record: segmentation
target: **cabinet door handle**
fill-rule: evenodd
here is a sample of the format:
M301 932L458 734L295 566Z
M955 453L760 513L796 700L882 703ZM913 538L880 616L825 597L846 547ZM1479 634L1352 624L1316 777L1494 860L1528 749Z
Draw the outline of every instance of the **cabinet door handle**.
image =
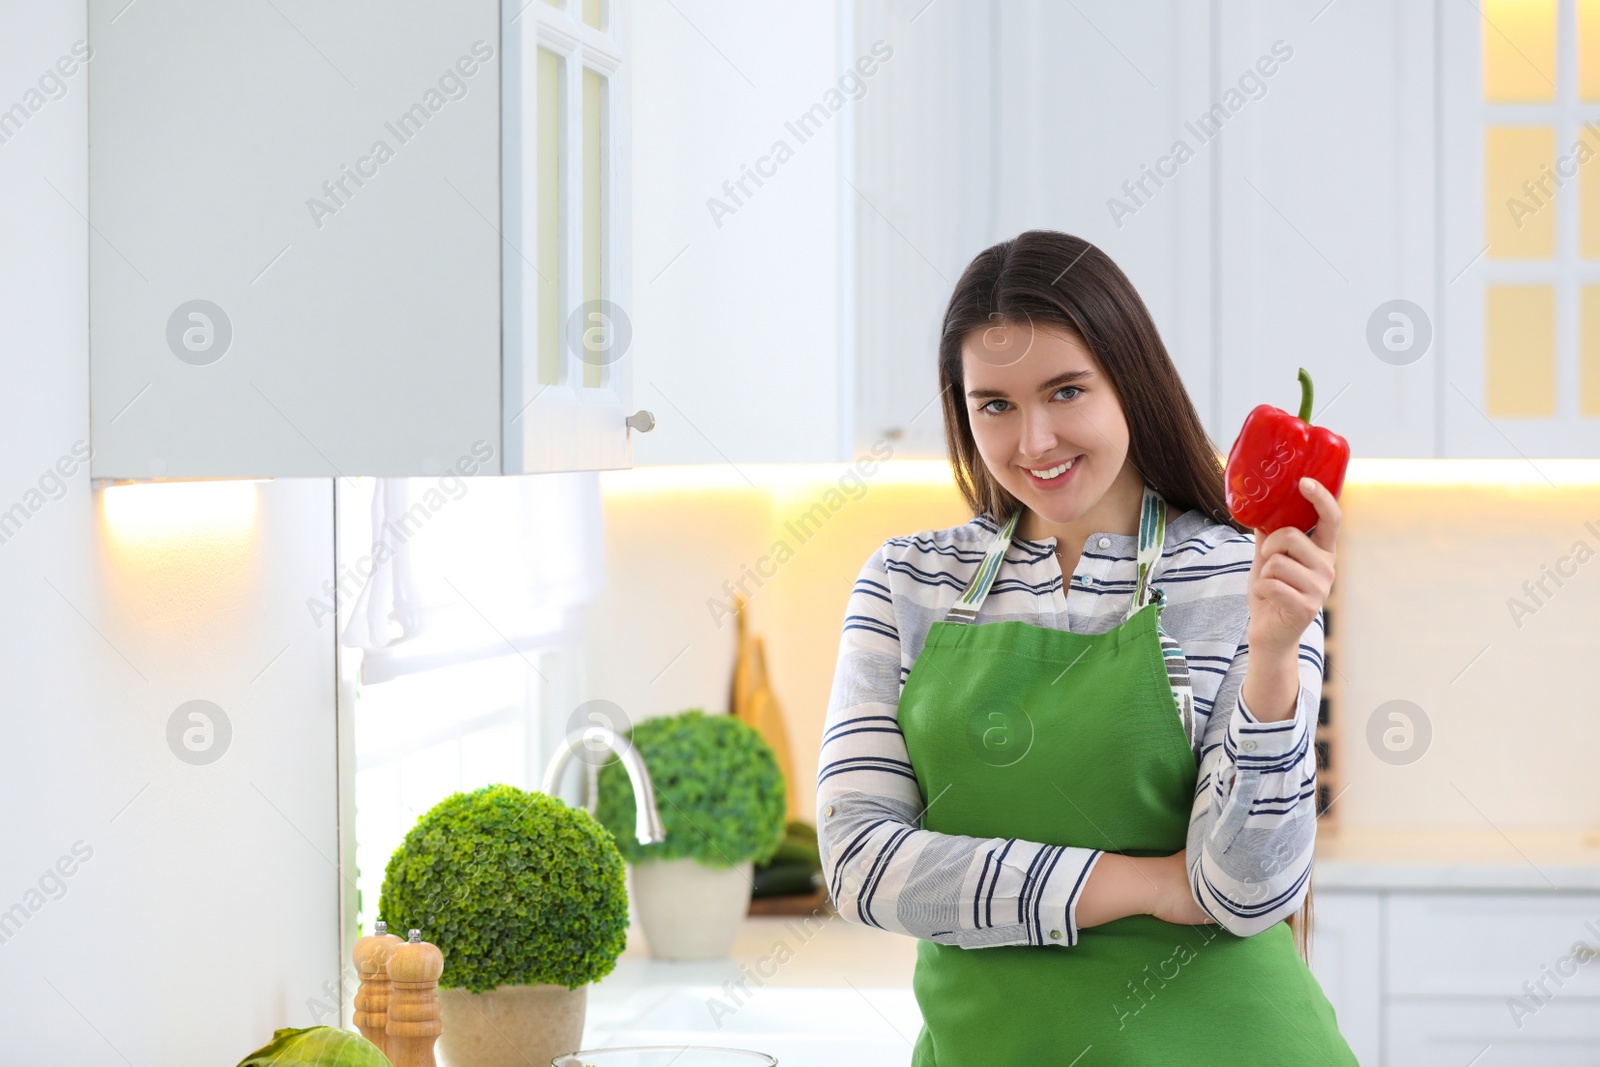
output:
M642 432L649 432L654 428L656 420L651 412L645 409L641 409L625 419L626 427Z

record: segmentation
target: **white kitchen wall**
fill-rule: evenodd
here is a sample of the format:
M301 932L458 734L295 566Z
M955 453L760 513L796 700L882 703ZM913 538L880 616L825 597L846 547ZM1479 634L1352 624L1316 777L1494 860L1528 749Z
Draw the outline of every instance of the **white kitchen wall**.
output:
M1595 753L1600 750L1600 701L1592 678L1600 634L1600 486L1594 461L1531 460L1435 461L1434 472L1473 468L1503 484L1346 484L1340 540L1341 640L1345 708L1341 725L1345 791L1338 803L1343 823L1373 829L1592 830L1600 820L1600 792L1595 789ZM1394 760L1368 739L1394 724L1393 709L1413 721L1415 759Z
M5 0L0 12L0 250L0 637L0 809L7 814L0 852L0 1003L5 1003L0 1065L230 1064L265 1042L275 1027L312 1025L318 999L334 1008L339 968L333 633L306 609L332 575L332 483L318 480L91 489L81 457L88 438L87 242L117 243L116 233L91 233L85 221L87 124L84 70L56 79L47 76L86 34L84 5L63 0ZM214 702L231 725L227 740L215 714L209 749L202 731L169 746L169 719L192 699Z

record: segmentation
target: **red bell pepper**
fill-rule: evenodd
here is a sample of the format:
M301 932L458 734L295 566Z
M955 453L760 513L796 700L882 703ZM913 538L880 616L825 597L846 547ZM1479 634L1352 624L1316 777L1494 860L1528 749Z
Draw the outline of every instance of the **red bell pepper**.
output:
M1319 519L1315 506L1299 491L1299 479L1307 475L1317 480L1337 498L1341 491L1350 452L1348 441L1324 427L1310 425L1313 386L1307 370L1299 369L1302 396L1298 416L1264 403L1250 411L1231 449L1225 469L1226 504L1235 520L1265 534L1288 525L1309 532Z

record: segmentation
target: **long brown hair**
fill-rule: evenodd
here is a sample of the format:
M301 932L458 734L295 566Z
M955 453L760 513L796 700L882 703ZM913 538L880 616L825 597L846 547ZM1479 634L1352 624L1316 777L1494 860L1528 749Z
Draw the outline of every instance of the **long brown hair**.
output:
M1146 307L1128 278L1100 248L1081 238L1057 231L1029 230L980 252L963 272L947 305L939 347L939 374L947 451L959 490L974 516L986 512L1002 526L1023 505L993 477L977 450L964 397L962 346L970 332L1004 323L1050 325L1075 335L1091 354L1118 397L1129 428L1128 461L1175 511L1197 509L1212 520L1247 534L1251 529L1233 519L1226 506L1223 456L1209 438ZM1312 897L1309 883L1301 910L1288 918L1299 954L1309 962Z

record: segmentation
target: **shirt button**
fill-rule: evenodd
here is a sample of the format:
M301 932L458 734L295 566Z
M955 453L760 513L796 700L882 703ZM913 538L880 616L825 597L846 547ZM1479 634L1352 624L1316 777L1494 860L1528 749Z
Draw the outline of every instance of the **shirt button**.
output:
M1110 547L1110 540L1106 537L1102 537L1097 541L1098 548L1105 549Z
M824 815L827 817L831 817L835 811L831 804L824 808ZM1249 743L1254 747L1253 746L1253 742Z
M1051 930L1050 935L1051 939L1056 940L1060 940L1061 936L1061 931L1057 930Z
M1241 748L1247 752L1254 752L1257 748L1257 742L1251 739L1246 739L1241 742Z

